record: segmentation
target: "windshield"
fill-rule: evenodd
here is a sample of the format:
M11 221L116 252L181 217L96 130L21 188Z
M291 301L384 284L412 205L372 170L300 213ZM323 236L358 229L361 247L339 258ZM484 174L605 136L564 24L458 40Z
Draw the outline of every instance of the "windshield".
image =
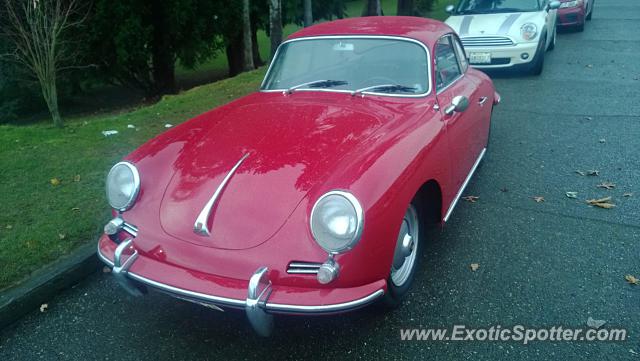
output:
M380 38L314 38L298 40L285 43L281 46L262 87L263 90L286 90L290 92L299 90L320 89L339 91L364 92L399 95L423 95L429 91L428 58L425 48L415 42L398 39Z
M457 14L478 14L493 13L516 12L520 12L539 11L540 8L538 0L462 0L457 9Z

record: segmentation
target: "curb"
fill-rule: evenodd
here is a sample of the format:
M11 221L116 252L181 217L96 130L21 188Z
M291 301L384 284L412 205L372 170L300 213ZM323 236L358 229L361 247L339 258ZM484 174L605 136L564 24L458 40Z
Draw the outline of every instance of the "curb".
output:
M34 273L26 280L16 286L0 292L0 330L18 320L25 315L37 309L43 304L50 300L61 291L70 287L97 271L100 263L96 255L96 242L90 242L72 253Z

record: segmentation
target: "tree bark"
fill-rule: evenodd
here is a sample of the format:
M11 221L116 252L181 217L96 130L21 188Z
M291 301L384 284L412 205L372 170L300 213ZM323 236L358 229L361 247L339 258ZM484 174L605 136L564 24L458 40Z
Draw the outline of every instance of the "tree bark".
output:
M410 16L414 15L414 1L412 0L398 0L397 9L397 15L400 16Z
M313 23L312 1L313 0L303 0L304 14L304 18L303 16L304 22L304 27L308 27L312 25Z
M153 89L156 94L175 93L177 89L175 77L175 54L173 53L169 37L166 31L166 24L167 14L161 2L157 1L152 1L153 23L152 61L152 73L154 82Z
M380 2L380 0L365 0L365 6L362 13L362 16L382 16L383 14Z
M250 11L250 0L243 0L243 14L242 18L243 26L242 38L243 54L243 71L249 71L255 69L253 58L253 47L251 26Z
M281 0L269 0L270 10L270 30L271 52L270 57L272 60L278 47L282 42L283 36L282 15L281 4Z
M226 47L226 54L228 63L229 71L229 76L232 77L237 75L243 71L244 60L244 48L242 44L243 40L242 32L240 30L236 35L229 39L228 39Z
M253 64L256 69L261 66L265 64L261 58L258 41L257 35L258 31L258 25L257 27L258 19L258 14L251 14L251 24L252 34L251 38L252 42L252 46Z

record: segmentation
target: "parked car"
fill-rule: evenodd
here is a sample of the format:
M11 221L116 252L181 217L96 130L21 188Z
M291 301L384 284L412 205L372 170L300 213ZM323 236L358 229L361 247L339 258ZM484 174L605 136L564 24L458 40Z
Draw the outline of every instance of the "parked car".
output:
M445 22L456 30L469 56L469 62L474 67L483 69L500 68L511 68L515 67L535 75L541 74L544 64L545 51L554 49L556 41L556 24L557 10L560 6L560 1L536 0L462 0L456 5L448 5L445 10L451 15Z
M585 26L586 21L591 20L593 11L594 0L560 0L561 4L558 10L558 26L565 27L572 27L579 31L583 31Z
M271 333L273 313L314 315L349 311L382 299L388 306L398 305L408 292L416 272L425 224L446 222L486 151L493 107L501 100L487 75L469 68L463 48L454 30L439 21L411 17L368 17L327 22L298 31L280 46L259 91L204 114L171 129L144 144L111 169L106 180L107 197L114 214L98 244L98 256L111 267L115 279L133 295L141 295L148 288L216 309L243 308L253 326L262 336Z

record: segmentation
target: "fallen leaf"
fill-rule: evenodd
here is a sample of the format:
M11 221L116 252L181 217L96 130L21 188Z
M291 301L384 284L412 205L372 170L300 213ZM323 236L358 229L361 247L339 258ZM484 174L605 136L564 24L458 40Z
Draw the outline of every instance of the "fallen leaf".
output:
M623 197L632 197L633 195L633 193L625 193L624 192Z
M129 129L134 129L137 128L133 125L132 124L128 124L127 127Z
M530 197L537 203L540 203L545 201L544 197L540 196L532 196L534 197Z
M505 193L509 191L506 187L504 187L500 189L500 191Z
M577 170L574 172L582 176L586 176L586 173L582 171Z
M607 197L598 199L592 199L585 201L590 204L599 203L606 203L611 201L612 199L612 197L611 196Z
M59 233L58 236L60 240L62 240L66 238L66 235L62 233Z
M596 186L599 188L603 188L609 190L613 189L615 188L615 184L610 182L604 182Z
M76 175L74 178L74 182L80 182L81 178L81 177L80 175Z
M479 269L479 264L477 263L474 263L470 264L470 269L475 272L475 271Z
M584 119L588 121L592 120L593 118L589 116L586 116Z
M469 202L471 203L475 203L479 198L478 196L467 196L462 198L464 199L464 200Z
M604 320L598 320L594 319L591 317L589 317L587 321L587 325L588 327L598 329L606 323L606 321Z
M575 198L573 199L577 198L578 192L576 192L570 191L565 193L568 198Z
M57 178L52 178L50 181L51 185L56 186L57 186L62 182Z
M169 128L173 127L173 125L168 123L164 125L165 128Z
M640 280L635 277L635 276L628 274L629 275L625 275L625 280L629 283L634 285L638 285L640 284Z
M588 64L584 66L587 68L593 68L593 65L592 64Z
M111 268L110 268L106 266L104 266L102 270L103 273L111 273Z
M611 203L611 197L604 197L606 198L586 200L588 201L585 201L590 205L606 209L610 209L615 207L615 204Z
M589 170L588 172L587 170L587 175L590 176L599 176L599 170Z
M10 230L14 227L13 226L9 224L10 225L6 225L6 229Z
M48 306L49 305L45 303L41 305L40 308L40 312L45 312L46 309L47 311Z
M600 140L599 138L599 143L606 143L606 139L602 138Z
M78 211L81 209L77 207L74 207L70 209L73 211Z

